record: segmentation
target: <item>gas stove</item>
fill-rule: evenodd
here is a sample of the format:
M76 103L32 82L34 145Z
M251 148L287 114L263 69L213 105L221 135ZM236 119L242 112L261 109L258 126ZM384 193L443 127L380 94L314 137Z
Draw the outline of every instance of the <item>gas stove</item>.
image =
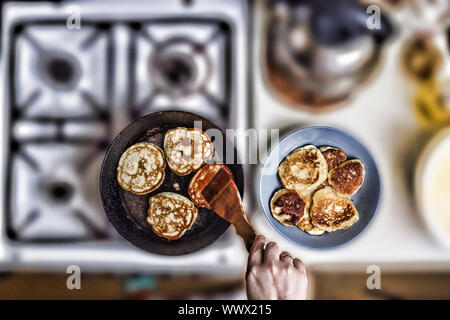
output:
M2 35L2 95L4 120L1 127L3 160L0 226L0 268L29 268L38 266L49 269L58 269L74 263L88 270L147 271L241 272L244 262L233 257L242 250L241 242L228 232L212 246L186 257L162 257L145 253L124 242L107 221L99 200L98 175L105 150L116 134L135 118L155 111L176 109L198 113L225 128L245 129L247 125L246 68L247 33L245 0L222 1L218 0L176 1L140 1L115 2L117 1L87 1L19 3L11 2L3 6ZM80 14L80 27L70 28L68 22L74 10Z
M216 121L221 126L232 125L226 122L229 116L231 78L227 68L231 63L230 30L226 23L206 20L201 22L193 20L184 21L163 21L155 23L146 23L134 30L132 35L133 39L130 50L131 80L131 86L132 116L140 115L148 112L155 107L162 110L177 108L194 112Z

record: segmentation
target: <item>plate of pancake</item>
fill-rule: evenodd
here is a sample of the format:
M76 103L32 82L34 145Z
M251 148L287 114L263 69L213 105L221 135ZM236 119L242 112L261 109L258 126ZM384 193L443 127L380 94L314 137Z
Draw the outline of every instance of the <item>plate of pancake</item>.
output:
M329 127L307 127L291 133L279 142L267 157L260 173L259 188L260 203L266 216L274 228L285 238L298 245L318 249L334 248L344 244L360 235L369 225L376 213L381 198L381 184L379 172L375 162L368 149L356 139L342 130Z
M151 253L166 255L178 255L192 253L212 243L228 229L229 223L218 216L204 204L197 191L200 181L197 173L201 167L208 166L212 171L224 166L231 171L242 198L243 194L243 168L237 161L225 166L222 159L226 159L226 151L233 147L225 137L224 132L212 122L195 114L181 111L165 111L150 114L134 121L115 138L105 156L100 175L100 188L102 203L108 219L121 236L136 246ZM234 150L235 158L238 153Z

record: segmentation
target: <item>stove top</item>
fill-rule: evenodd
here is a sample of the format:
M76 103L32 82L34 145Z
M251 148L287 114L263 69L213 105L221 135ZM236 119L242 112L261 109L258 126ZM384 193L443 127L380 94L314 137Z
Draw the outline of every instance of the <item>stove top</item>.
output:
M2 28L3 97L6 120L2 127L6 170L2 174L5 187L2 196L4 207L0 222L1 231L5 239L20 252L27 244L38 244L52 251L54 244L64 243L74 248L81 243L100 244L120 242L120 238L107 221L99 200L98 175L105 150L116 134L135 118L156 111L177 109L198 113L225 128L244 128L245 88L243 49L246 34L244 21L245 1L196 1L186 5L183 1L168 0L164 9L154 1L133 1L126 4L112 1L69 2L60 4L42 3L10 3L5 7ZM81 14L80 29L67 28L67 11L75 5Z
M130 50L131 79L131 86L132 116L139 116L155 108L161 110L177 108L191 111L211 119L222 126L228 125L229 110L230 74L226 71L231 62L230 49L230 31L226 24L212 21L171 21L151 23L145 23L134 27L132 35L133 39Z

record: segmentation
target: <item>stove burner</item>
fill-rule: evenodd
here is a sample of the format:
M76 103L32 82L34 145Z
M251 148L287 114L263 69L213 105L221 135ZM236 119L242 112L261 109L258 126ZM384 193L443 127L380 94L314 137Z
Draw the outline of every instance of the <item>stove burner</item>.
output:
M166 81L168 85L179 87L186 87L195 79L195 75L196 71L192 60L188 57L180 54L181 55L174 55L161 58L161 64L159 67L164 80Z
M46 189L48 197L53 201L59 203L64 203L69 201L72 197L74 192L73 188L69 183L60 181L56 181L51 183L47 185Z
M74 88L77 84L80 78L80 73L81 67L75 58L68 54L63 52L58 52L44 52L39 59L39 69L42 77L46 81L54 88L60 90L69 90Z
M157 89L167 93L172 96L187 96L202 91L206 85L212 73L212 62L207 54L203 45L187 38L179 37L175 37L162 43L156 47L155 53L151 60L151 68L155 75L156 81Z
M66 84L69 83L72 78L73 78L74 72L72 65L67 61L63 59L57 58L54 59L48 62L47 67L47 71L49 75L54 81Z

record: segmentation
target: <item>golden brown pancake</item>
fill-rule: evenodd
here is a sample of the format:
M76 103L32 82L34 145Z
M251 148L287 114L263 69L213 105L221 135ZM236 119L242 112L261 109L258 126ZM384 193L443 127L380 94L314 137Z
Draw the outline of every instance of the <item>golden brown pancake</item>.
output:
M303 217L300 222L296 226L303 231L309 233L309 234L319 236L317 235L322 235L325 231L322 230L314 226L311 222L310 216L309 213L312 203L312 197L316 190L315 190L308 192L301 195L302 199L306 202L306 208L305 213ZM323 187L323 183L319 188L319 189Z
M197 209L189 199L179 194L168 192L163 192L149 198L149 206L147 222L151 225L153 230L158 236L166 238L170 240L177 239L183 236L185 232L191 228L197 217Z
M283 160L278 169L278 174L284 187L290 190L295 190L300 194L314 190L326 180L328 172L326 160L320 151L314 146L308 145L297 149L290 154Z
M117 181L122 188L136 194L146 194L155 190L160 186L164 179L165 172L164 171L166 164L163 151L153 143L142 142L133 145L126 150L121 156L117 169Z
M328 170L332 169L347 159L347 157L343 150L342 150L338 148L327 146L323 146L318 150L320 150L326 160L328 166Z
M328 181L333 188L336 193L341 196L350 196L356 193L362 185L364 181L365 175L365 170L364 166L360 160L350 160L342 163L335 168L330 171Z
M310 212L311 223L318 228L325 231L332 232L341 229L347 229L357 221L358 221L359 217L358 213L351 200L345 197L338 196L329 185L328 186L316 192L313 197L313 203Z
M276 191L272 198L270 202L270 206L271 212L273 217L282 224L286 226L293 226L298 224L305 215L306 211L306 203L299 195L296 191L283 189Z
M168 164L172 171L179 175L186 175L199 169L204 164L206 160L211 159L213 155L214 149L213 145L207 134L201 130L196 128L188 128L179 127L168 131L167 131L164 138L164 149Z
M325 231L318 228L314 226L311 222L309 215L306 217L296 226L299 228L303 231L308 233L309 234L318 236L323 234Z
M220 164L206 164L198 171L195 174L192 178L189 184L188 189L189 196L196 206L210 208L209 204L206 201L201 193L201 192L209 182L216 174L221 168L223 168L228 171L230 175L232 175L231 171L227 166Z

